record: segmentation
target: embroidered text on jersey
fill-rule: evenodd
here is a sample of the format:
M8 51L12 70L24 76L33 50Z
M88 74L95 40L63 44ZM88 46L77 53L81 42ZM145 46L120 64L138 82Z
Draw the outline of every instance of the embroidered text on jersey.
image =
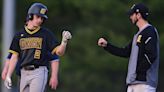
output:
M29 49L33 48L40 49L42 48L42 40L44 39L36 37L32 37L30 38L21 38L19 42L21 50Z

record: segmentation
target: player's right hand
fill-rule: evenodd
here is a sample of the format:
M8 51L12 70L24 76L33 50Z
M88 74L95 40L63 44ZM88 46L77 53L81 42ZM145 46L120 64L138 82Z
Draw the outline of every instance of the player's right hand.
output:
M100 38L98 41L98 46L105 47L106 47L108 42L103 38Z
M1 73L2 80L5 80L6 79L7 71L6 69L3 69L2 74Z
M11 89L12 83L11 78L8 76L6 76L6 78L4 82L4 85L9 89Z
M62 42L67 43L67 41L71 39L72 37L71 33L68 31L63 31L62 34Z

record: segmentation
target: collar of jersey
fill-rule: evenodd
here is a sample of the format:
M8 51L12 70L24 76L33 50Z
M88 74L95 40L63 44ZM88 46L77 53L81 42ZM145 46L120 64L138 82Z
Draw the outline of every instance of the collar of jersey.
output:
M25 31L30 34L33 34L39 31L40 27L36 28L35 30L31 31L26 27L28 26L25 26Z

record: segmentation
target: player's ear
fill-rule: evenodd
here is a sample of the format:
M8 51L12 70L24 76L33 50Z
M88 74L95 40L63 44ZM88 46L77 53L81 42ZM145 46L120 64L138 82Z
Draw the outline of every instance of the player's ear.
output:
M29 20L33 20L33 14L29 14Z

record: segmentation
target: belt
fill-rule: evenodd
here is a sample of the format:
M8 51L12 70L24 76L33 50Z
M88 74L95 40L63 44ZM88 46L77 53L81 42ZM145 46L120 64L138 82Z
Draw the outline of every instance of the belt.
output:
M39 68L39 66L31 65L27 65L29 66L24 66L23 69L26 70L34 70L38 68Z

